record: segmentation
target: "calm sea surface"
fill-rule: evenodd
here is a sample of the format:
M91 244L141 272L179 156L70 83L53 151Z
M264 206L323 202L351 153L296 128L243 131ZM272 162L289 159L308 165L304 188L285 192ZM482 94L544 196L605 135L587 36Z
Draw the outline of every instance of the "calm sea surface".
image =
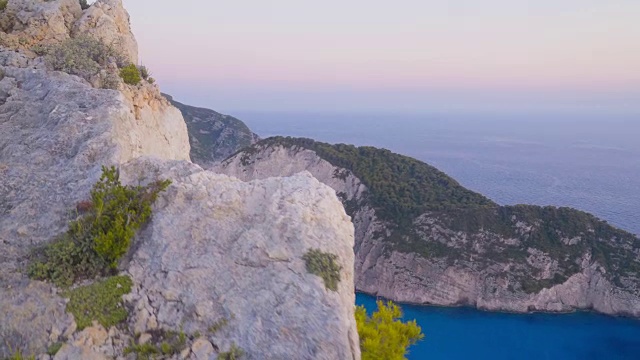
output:
M489 197L501 204L528 204L569 206L590 212L627 231L640 234L640 118L595 116L449 115L404 116L389 114L362 115L293 113L235 113L261 136L284 135L313 138L320 141L382 147L425 161L452 176L465 186ZM588 313L561 315L534 314L524 315L488 313L470 309L446 309L403 305L406 319L416 319L426 335L425 340L411 349L410 360L434 359L640 359L640 321L607 317ZM375 307L375 298L359 294L356 301L371 310Z

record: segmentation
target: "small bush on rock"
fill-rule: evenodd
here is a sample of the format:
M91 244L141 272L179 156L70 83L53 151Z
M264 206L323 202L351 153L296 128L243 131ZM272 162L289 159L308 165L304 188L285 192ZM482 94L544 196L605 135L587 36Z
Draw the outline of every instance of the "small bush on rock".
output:
M52 357L56 355L61 348L62 348L63 344L62 342L56 342L54 343L48 347L47 352L48 355L52 356Z
M160 355L170 357L178 354L187 348L187 339L194 339L198 337L196 334L189 336L182 331L178 332L172 331L158 330L151 333L152 337L151 341L144 344L135 344L132 340L131 345L124 349L124 355L135 354L137 359L153 359Z
M337 291L337 287L340 280L340 274L341 268L337 263L337 256L333 254L323 252L317 249L311 249L303 257L306 263L306 268L309 273L319 276L323 279L326 288L333 291Z
M401 309L396 305L391 302L385 304L381 301L377 301L378 311L374 312L371 317L368 317L365 307L357 306L355 316L360 340L360 344L362 355L362 360L376 360L380 359L393 360L406 360L406 355L410 346L415 344L424 337L421 329L415 321L403 322L400 319L402 315Z
M150 76L150 73L147 67L143 65L139 66L138 67L139 73L143 80L148 80Z
M126 320L128 313L123 303L122 296L131 292L132 280L127 276L114 276L87 286L80 287L70 291L66 295L71 299L67 305L66 310L74 316L79 331L92 325L94 320L98 322L107 329Z
M120 71L120 76L126 84L131 85L136 85L140 83L142 79L139 69L133 64L123 67Z
M144 360L149 360L153 359L158 355L162 354L161 349L154 345L149 343L143 344L133 344L128 347L124 349L124 355L135 354L137 359Z
M226 352L223 352L218 355L218 359L223 360L237 360L241 359L244 355L244 351L235 344L232 344L230 350Z
M4 11L6 9L8 2L8 0L0 0L0 11Z
M113 274L119 259L126 253L137 230L149 220L152 211L151 206L159 194L169 186L170 181L157 181L146 186L122 186L116 167L104 167L100 180L91 191L91 206L84 215L70 223L68 231L50 244L34 252L34 260L29 268L29 276L38 280L50 280L60 287L68 287L78 280Z
M7 358L4 360L36 360L36 359L35 355L27 356L23 355L22 351L20 350L18 350L15 352Z
M92 77L96 75L112 61L119 66L123 66L126 61L123 55L110 46L95 38L85 35L81 35L74 38L69 39L63 42L44 49L39 49L39 53L46 53L46 61L49 66L55 70L65 72L73 75L77 75L89 81Z

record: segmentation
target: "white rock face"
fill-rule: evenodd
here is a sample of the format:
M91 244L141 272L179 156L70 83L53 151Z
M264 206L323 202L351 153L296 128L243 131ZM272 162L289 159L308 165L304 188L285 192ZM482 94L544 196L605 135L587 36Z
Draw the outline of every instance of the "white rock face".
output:
M78 0L9 0L7 7L0 15L0 46L23 49L30 49L35 45L51 45L80 34L92 36L116 48L133 64L138 64L138 46L135 38L131 31L129 15L124 8L121 0L97 0L87 9L83 11Z
M305 173L286 178L272 178L247 183L203 170L197 166L182 162L168 163L145 159L126 164L122 169L124 179L149 181L158 178L171 178L174 183L158 201L152 222L141 235L128 268L137 288L128 298L136 310L132 316L134 330L141 333L158 328L176 329L182 325L185 331L206 333L209 327L226 318L228 324L210 338L224 352L233 343L245 351L251 359L359 359L359 347L354 315L353 252L353 226L332 189ZM308 273L302 256L311 249L317 249L337 255L341 269L341 280L337 292L327 290L321 278Z
M69 38L70 30L77 19L83 14L78 1L74 0L56 0L52 1L34 0L9 0L6 9L0 13L0 30L5 33L0 32L0 45L8 46L13 45L27 48L35 44L47 45L59 42Z
M288 176L304 171L310 172L316 179L332 188L339 193L344 193L347 199L360 198L368 189L350 171L339 169L317 156L315 152L303 148L287 149L281 146L264 148L257 156L249 157L243 164L243 156L235 156L212 168L212 171L226 174L237 178L246 181L271 177Z
M142 107L140 119L136 119L131 101L124 94L117 91L95 89L79 78L65 74L10 66L0 66L0 290L0 309L15 309L11 323L0 322L0 332L12 333L12 338L26 338L34 347L41 346L55 327L66 328L67 318L62 300L50 298L50 289L41 289L44 293L29 288L24 276L25 258L32 247L51 240L65 228L72 215L76 203L86 198L91 187L99 177L102 165L118 164L141 155L156 155L169 159L189 160L189 148L187 130L179 112L167 104L148 104ZM49 318L49 326L35 327L33 317L41 315ZM52 306L58 310L43 311ZM34 305L27 308L26 303Z

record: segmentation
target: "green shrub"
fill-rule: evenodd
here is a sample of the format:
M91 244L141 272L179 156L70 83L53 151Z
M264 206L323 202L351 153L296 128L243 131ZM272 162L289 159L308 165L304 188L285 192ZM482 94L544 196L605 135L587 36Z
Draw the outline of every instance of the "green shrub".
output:
M6 9L8 2L8 0L0 0L0 11L4 11Z
M107 329L126 320L128 313L123 303L122 298L123 295L130 293L132 285L132 280L127 276L114 276L87 286L80 287L72 290L65 294L70 300L66 308L67 312L73 314L79 331L90 326L91 326L94 320L98 322Z
M14 352L13 351L9 345L9 352L13 352L9 357L4 359L5 360L36 360L36 359L35 355L28 356L24 355L23 356L22 350L19 349Z
M71 222L68 231L50 244L34 252L34 260L29 268L29 276L38 280L50 280L58 286L67 287L79 279L95 278L96 276L113 274L119 260L128 250L136 232L151 216L151 206L160 192L168 187L171 181L157 181L146 186L123 186L120 182L118 172L115 167L103 167L102 176L91 192L91 208L80 218Z
M174 349L173 348L168 342L162 342L160 346L160 351L161 349L162 354L166 355L170 355L172 354Z
M341 267L336 262L337 256L333 254L325 253L317 249L311 249L302 257L305 261L307 271L312 274L319 276L323 279L326 288L333 291L337 291L337 287L340 280L340 275Z
M82 10L85 10L89 8L90 6L87 1L88 0L79 0L80 5Z
M38 280L49 280L59 287L70 287L77 279L88 278L94 278L97 276L111 274L109 265L105 260L98 256L93 249L93 245L90 238L83 234L78 234L74 227L51 243L34 251L35 260L29 265L28 274L31 278Z
M232 344L230 350L226 352L219 353L218 358L220 360L237 360L241 359L244 355L244 351L235 344Z
M60 342L56 342L48 347L47 352L47 354L51 356L55 356L61 348L63 345L64 344Z
M143 65L137 67L140 75L144 80L148 80L150 76L150 73L147 67Z
M360 344L362 355L362 360L377 360L381 359L390 360L405 360L408 352L408 348L424 338L421 329L415 321L403 322L399 320L402 316L401 309L396 305L391 302L385 304L381 301L377 302L378 311L373 313L369 318L365 308L361 306L357 307L355 315L360 339Z
M87 80L89 80L107 66L110 61L114 61L119 66L123 66L126 62L124 56L112 47L95 38L85 35L81 35L74 38L69 39L61 43L45 48L39 47L37 52L46 54L45 59L47 63L53 70L66 72L73 75L77 75Z
M128 347L124 349L124 355L136 354L136 359L152 359L156 357L154 356L162 354L161 350L153 344L149 343L143 344L133 344Z
M172 356L178 354L187 347L187 340L188 336L182 331L179 332L159 330L152 333L154 341L143 344L136 344L132 342L124 351L124 355L132 354L136 354L138 359L151 359L158 355ZM195 335L190 338L196 337Z
M211 334L214 334L221 330L228 325L229 321L227 318L222 318L222 319L216 322L208 328L208 332Z
M131 85L136 85L140 83L142 79L141 80L141 75L139 70L133 63L124 67L120 71L120 76L126 84Z

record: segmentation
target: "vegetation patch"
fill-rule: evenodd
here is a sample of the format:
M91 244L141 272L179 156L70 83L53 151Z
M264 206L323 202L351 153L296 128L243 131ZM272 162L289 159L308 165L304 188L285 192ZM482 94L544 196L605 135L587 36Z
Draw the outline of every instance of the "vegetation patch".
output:
M55 356L61 348L63 345L63 343L61 342L56 342L49 346L47 350L47 354L51 356Z
M136 359L153 359L159 356L170 357L179 353L187 347L187 341L189 338L193 339L199 337L199 334L194 334L193 336L189 336L182 331L179 332L160 330L151 333L152 339L148 342L144 344L137 344L133 343L123 351L125 355L132 354L136 354Z
M79 0L80 5L82 10L85 10L89 8L90 6L90 4L88 4L87 0Z
M150 73L147 67L143 65L141 65L137 67L140 75L144 80L148 80L150 76Z
M244 351L240 348L234 343L233 345L232 343L230 350L226 352L219 353L218 355L218 359L223 360L237 360L241 359L244 355Z
M362 306L357 306L355 314L362 355L362 360L377 360L381 359L390 360L405 360L408 353L408 348L424 338L421 328L417 324L415 320L407 322L401 322L402 313L400 308L392 302L385 303L381 301L377 301L378 310L370 316L367 315L366 309Z
M69 291L65 294L70 300L66 308L67 312L73 314L79 331L92 325L94 320L98 322L107 329L124 321L127 319L128 313L123 303L122 296L131 292L132 280L127 276L114 276L87 286L80 287Z
M143 359L147 360L152 359L157 355L163 354L162 353L161 349L157 346L153 344L149 343L143 344L133 344L128 347L124 349L124 355L135 354L137 359Z
M302 138L274 137L259 142L259 146L281 145L287 147L300 147L315 151L317 155L337 167L349 170L367 186L370 192L370 200L379 218L397 224L403 224L428 211L476 206L493 206L497 205L485 197L463 187L456 181L434 167L412 158L394 153L388 150L371 147L356 147L352 145L340 144L333 145Z
M126 84L131 85L138 85L142 79L139 68L134 64L130 64L120 69L120 76Z
M85 213L69 224L69 230L50 244L34 251L34 259L28 270L30 277L39 280L49 280L61 287L68 287L78 280L95 278L96 276L113 275L119 259L126 253L137 230L148 221L152 212L151 206L159 194L169 186L170 180L157 181L146 186L122 186L116 167L103 167L101 178L91 191L91 201L81 203L86 205L82 209Z
M4 11L6 9L8 2L8 0L0 0L0 11Z
M222 319L216 322L208 328L208 332L211 334L214 334L221 330L228 325L229 321L227 318L222 318Z
M24 355L20 349L13 351L10 346L9 350L11 354L12 353L9 357L5 358L2 359L5 360L36 360L36 359L35 355L29 355L31 356Z
M100 40L86 35L80 35L69 39L61 43L46 47L39 46L32 50L41 55L45 55L46 62L53 70L66 72L66 73L79 76L90 82L96 76L100 75L103 85L104 88L112 88L114 74L106 72L101 76L101 70L106 69L111 62L115 63L119 68L126 65L126 57L118 51L112 46L106 44Z
M307 271L322 278L326 288L333 291L337 291L338 284L340 281L340 274L341 268L337 263L338 256L332 254L323 252L317 249L311 249L302 257L305 261Z

